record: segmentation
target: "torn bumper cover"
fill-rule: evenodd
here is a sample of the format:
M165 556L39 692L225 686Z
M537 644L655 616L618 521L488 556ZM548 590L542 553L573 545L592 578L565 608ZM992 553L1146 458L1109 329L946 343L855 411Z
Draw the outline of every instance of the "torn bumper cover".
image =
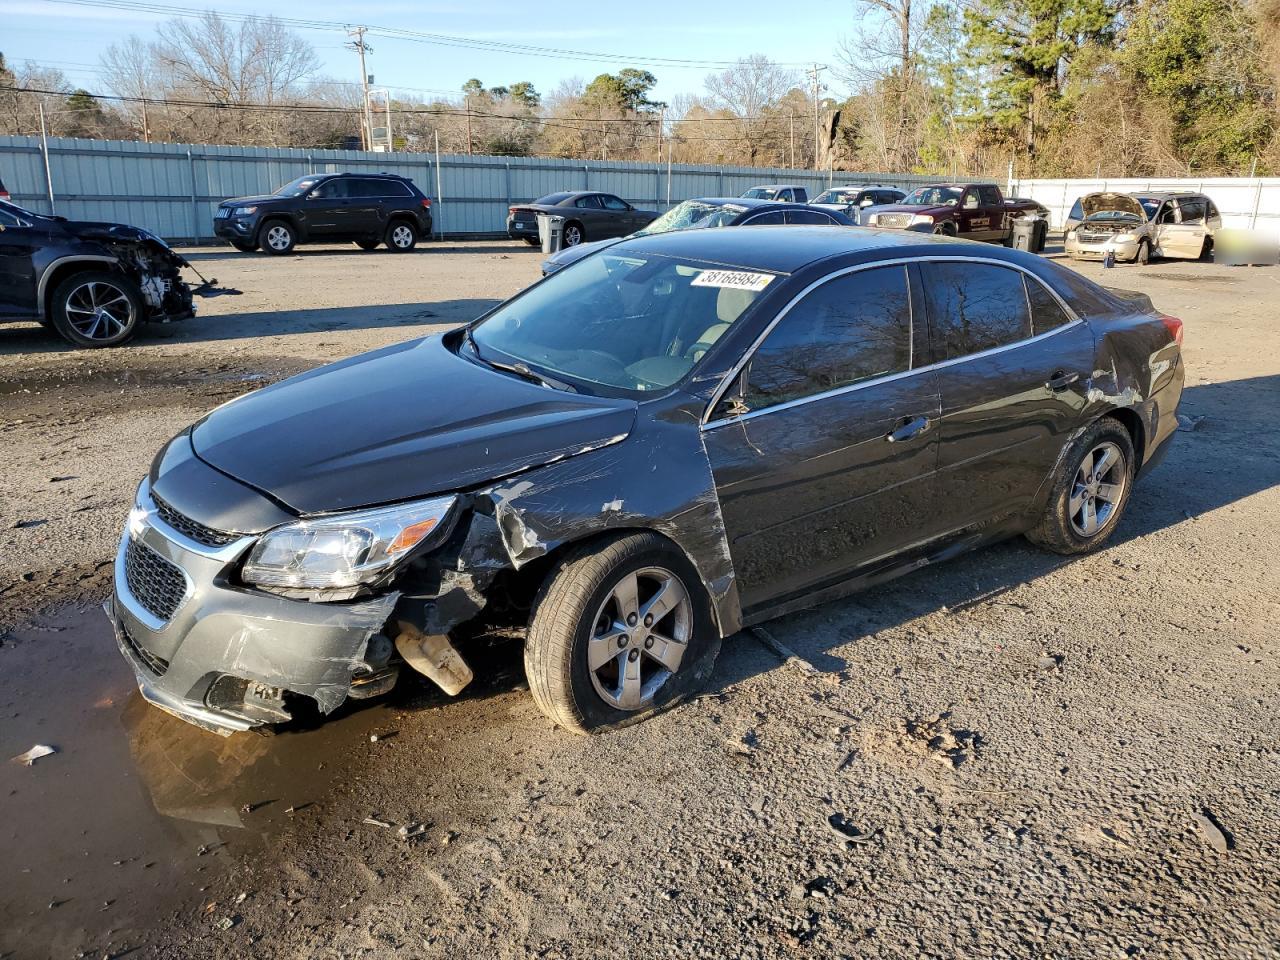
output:
M353 678L370 669L364 658L371 638L383 628L400 596L393 592L364 602L317 604L235 586L232 572L256 537L247 535L220 546L206 546L173 527L153 508L133 512L115 560L113 597L105 605L121 651L134 670L142 695L153 704L192 723L223 734L289 718L282 705L285 692L312 697L323 712L330 712L346 699ZM146 483L139 493L140 505L151 501Z

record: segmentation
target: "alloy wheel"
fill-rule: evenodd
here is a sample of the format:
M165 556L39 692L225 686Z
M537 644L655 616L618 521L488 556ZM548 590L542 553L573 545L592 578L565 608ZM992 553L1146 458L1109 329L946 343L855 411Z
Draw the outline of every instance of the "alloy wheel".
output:
M90 281L74 287L67 297L65 305L67 322L82 336L91 341L106 341L115 338L132 325L136 319L134 304L122 289L108 282L100 281Z
M1081 537L1091 538L1107 527L1122 504L1128 480L1128 473L1124 455L1118 445L1108 441L1097 446L1085 456L1077 470L1068 507L1072 529Z
M274 250L279 251L284 251L288 250L292 242L292 237L290 232L286 227L277 224L272 226L267 230L266 237L267 244Z
M405 224L400 224L393 228L391 232L391 241L398 249L407 249L412 245L414 238L413 232L409 226Z
M626 573L614 586L596 612L586 653L591 681L598 695L610 705L620 710L635 711L651 705L660 689L679 669L691 637L693 625L692 601L682 581L670 571L658 566Z
M575 225L571 225L565 229L564 236L564 246L575 246L581 243L582 239L582 234L580 229Z

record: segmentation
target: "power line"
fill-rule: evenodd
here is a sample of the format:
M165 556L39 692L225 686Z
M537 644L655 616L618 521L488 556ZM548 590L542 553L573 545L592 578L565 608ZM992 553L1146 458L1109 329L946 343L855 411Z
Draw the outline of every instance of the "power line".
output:
M594 52L474 38L394 27L367 26L368 32L375 35L414 42L552 59L621 64L639 64L680 69L723 69L735 66L737 61L688 59L645 55ZM211 11L227 21L240 22L268 19L257 15L214 10L198 11L166 4L125 0L46 0L46 2L147 13L198 20ZM293 18L270 15L270 19L296 29L325 31L348 30L351 24L315 19ZM794 62L783 62L780 66L802 66Z

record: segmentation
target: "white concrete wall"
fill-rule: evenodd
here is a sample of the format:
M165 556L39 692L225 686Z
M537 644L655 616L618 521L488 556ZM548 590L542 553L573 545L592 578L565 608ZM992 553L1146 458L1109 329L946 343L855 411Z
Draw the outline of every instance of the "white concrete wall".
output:
M1135 178L1131 179L1028 179L1011 181L1006 195L1031 198L1049 208L1051 229L1060 229L1075 200L1089 193L1105 191L1124 193L1155 191L1191 191L1204 193L1217 205L1225 227L1251 229L1280 240L1280 178L1210 178L1154 179Z

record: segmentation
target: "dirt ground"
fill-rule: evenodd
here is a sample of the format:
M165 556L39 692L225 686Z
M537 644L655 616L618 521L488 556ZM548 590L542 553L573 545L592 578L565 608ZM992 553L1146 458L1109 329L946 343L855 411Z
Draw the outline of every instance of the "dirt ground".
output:
M213 737L141 703L100 610L116 541L136 483L161 443L211 407L247 390L340 357L443 328L474 316L535 278L539 255L518 244L426 245L408 257L318 248L284 260L211 249L190 253L198 270L241 292L204 302L198 320L152 329L127 349L75 353L34 327L0 326L0 747L6 759L42 742L59 751L30 767L0 762L0 958L7 957L1015 957L1270 957L1280 954L1280 566L1280 271L1173 262L1081 272L1147 294L1186 323L1185 424L1166 463L1140 485L1118 535L1102 553L1067 561L1015 540L767 627L813 669L782 660L750 634L729 640L705 698L607 737L579 738L550 727L527 696L516 643L497 641L474 655L481 680L458 701L409 682L388 699L268 736Z

